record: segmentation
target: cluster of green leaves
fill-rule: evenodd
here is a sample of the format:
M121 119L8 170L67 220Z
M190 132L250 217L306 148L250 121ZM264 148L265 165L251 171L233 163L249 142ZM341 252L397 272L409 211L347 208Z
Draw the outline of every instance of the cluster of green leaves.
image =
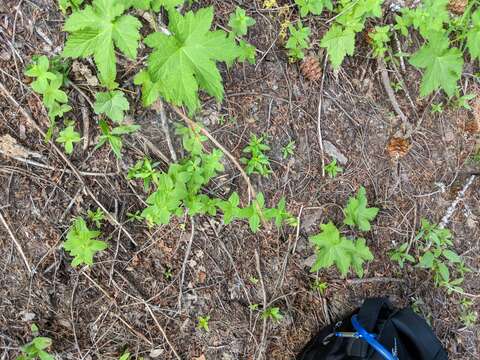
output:
M97 149L104 145L108 143L117 158L121 158L121 150L123 146L122 136L134 133L140 129L140 125L131 124L127 124L121 125L114 127L110 127L105 120L99 120L99 125L102 135L99 137L99 141L95 148Z
M265 138L262 136L258 137L253 133L250 138L249 144L243 149L243 153L249 154L249 158L242 157L240 160L243 164L246 164L246 172L248 175L255 174L259 174L263 176L268 176L271 172L269 159L264 152L270 150L270 147L264 143Z
M334 23L323 37L320 43L321 47L326 49L332 66L335 70L339 69L346 55L353 55L355 48L355 34L364 30L366 20L370 18L381 17L382 13L381 5L384 0L339 0L335 11L337 15L335 19Z
M31 83L31 87L34 91L42 96L43 103L48 112L51 125L47 134L47 141L51 138L56 119L57 118L61 118L67 112L71 110L71 108L68 104L68 96L61 88L65 80L64 74L58 71L53 67L47 56L41 55L43 56L34 56L31 64L26 68L25 75L36 79Z
M215 215L218 210L223 211L225 224L229 224L236 219L243 219L248 220L252 232L258 231L263 221L273 220L277 226L281 226L284 222L294 226L296 221L285 208L285 200L281 199L276 208L266 208L263 194L259 193L249 206L241 208L239 195L235 192L226 200L211 197L201 191L218 173L224 170L221 160L223 154L216 149L209 153L205 151L203 143L208 139L201 134L199 125L193 129L179 126L176 131L182 138L183 146L189 155L177 163L171 164L167 172L160 172L147 165L141 164L132 172L132 176L143 179L148 178L150 183L154 184L155 190L147 199L148 206L143 210L142 215L149 224L168 224L172 216L182 216L186 212L191 216L204 214Z
M383 58L388 49L388 44L390 40L390 31L391 29L389 25L383 26L375 26L373 30L369 35L373 49L373 53L375 57Z
M471 299L465 298L463 298L460 303L461 312L460 313L460 319L465 326L469 327L475 325L475 324L478 320L478 313L475 309L474 307L474 303Z
M310 13L314 15L320 15L324 9L333 10L333 5L331 0L295 0L295 3L298 7L300 12L300 16L303 17L307 16Z
M275 321L276 322L280 322L283 318L284 317L280 310L280 308L276 307L269 307L263 311L262 312L261 314L262 318L269 320Z
M289 37L285 45L286 49L288 49L288 55L291 61L301 60L306 56L304 51L310 47L309 38L311 33L311 29L309 27L305 26L299 21L296 28L295 25L289 25Z
M373 260L373 256L368 247L364 238L349 238L341 234L341 232L334 223L331 221L326 224L320 224L321 232L318 234L310 237L310 241L315 248L316 256L316 260L310 271L315 272L321 269L335 265L344 278L351 267L358 276L362 277L364 273L363 266L363 262ZM379 210L378 208L368 206L365 188L362 186L355 197L350 197L347 206L344 210L345 217L343 223L361 231L368 231L372 228L370 222L375 218Z
M210 316L206 315L207 316L198 316L197 321L197 328L206 332L209 332L209 324Z
M46 351L52 344L52 340L47 337L38 336L38 328L34 323L31 327L32 332L35 337L32 341L25 345L21 347L21 355L16 358L16 360L34 360L38 359L43 360L55 360L54 356L50 354Z
M246 11L237 6L235 13L231 13L228 24L231 29L229 38L235 41L235 37L242 37L246 35L249 27L255 25L256 21L252 18L246 15ZM256 48L243 39L240 39L237 44L238 46L238 61L242 62L247 61L251 64L255 64L256 58ZM230 65L232 63L228 62L226 63Z
M294 155L294 151L296 147L295 141L294 140L290 140L289 143L282 148L282 155L283 159L287 159L289 157Z
M130 180L133 179L142 179L144 184L144 191L149 191L152 182L158 183L158 178L159 172L155 169L159 164L158 162L152 163L150 159L146 158L140 160L129 170L127 178Z
M343 170L343 168L338 165L337 166L337 161L338 160L334 159L326 165L325 166L325 172L330 176L328 177L334 178L338 175L337 174L342 172Z
M213 7L199 9L197 12L189 11L183 15L176 10L168 9L168 28L170 35L160 32L156 32L147 36L144 41L146 45L154 50L148 57L147 68L141 71L135 78L134 83L142 86L142 99L145 106L153 104L160 96L170 103L180 106L184 105L193 113L199 106L198 90L204 90L219 101L223 99L224 92L221 75L217 67L217 62L233 63L236 59L240 59L252 61L251 49L246 43L236 44L234 36L230 36L223 30L210 31L214 14ZM250 19L238 9L236 13L231 19L232 33L240 35L253 23Z
M79 9L82 4L84 0L59 0L58 3L60 9L64 15L69 8L73 10L71 11L75 11Z
M421 219L421 227L415 239L417 243L418 257L418 261L409 253L410 249L407 243L402 244L396 249L390 252L390 259L398 262L402 269L405 262L416 263L418 267L430 270L432 272L435 285L445 287L449 293L456 292L463 293L461 286L463 282L465 273L470 271L466 266L463 260L452 248L453 244L450 230L431 223L425 219ZM452 274L456 275L454 278Z
M104 250L109 246L105 241L97 240L97 239L102 233L99 231L89 229L84 219L78 216L74 221L67 234L66 240L63 244L63 247L73 258L71 265L75 267L82 264L89 265L93 265L93 258L97 252Z

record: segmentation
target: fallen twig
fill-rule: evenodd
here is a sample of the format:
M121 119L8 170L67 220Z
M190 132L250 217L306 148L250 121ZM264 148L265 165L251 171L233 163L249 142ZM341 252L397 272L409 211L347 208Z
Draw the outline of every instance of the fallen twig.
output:
M264 282L263 277L261 270L259 254L256 248L255 251L255 257L256 267L260 283L262 289L263 299L263 311L266 311L267 307L267 296ZM264 354L266 349L266 336L267 320L265 316L263 319L262 333L261 337L258 352L258 356L255 358L260 360L264 358Z
M381 73L381 80L390 101L394 110L400 118L406 129L408 129L408 120L407 118L401 109L397 101L393 90L391 86L390 80L386 68L385 63L383 58L377 58L377 66Z
M321 158L321 165L322 177L325 177L325 161L324 157L323 138L321 128L322 105L323 94L324 80L327 61L325 57L321 84L319 97L318 101L317 124L318 141L319 143Z
M171 140L170 133L163 104L162 99L158 99L152 106L152 107L156 112L159 115L160 119L161 126L164 133L169 151L173 162L177 162L177 157Z
M179 311L181 311L183 288L186 266L189 258L194 237L195 225L194 219L195 218L191 217L191 233L185 254L183 264L182 264L180 280L179 285L178 306Z
M28 261L19 242L18 242L7 223L1 212L0 213L0 220L6 229L10 237L14 243L19 253L27 268L30 275L31 275L32 271Z
M476 175L471 175L468 179L464 185L462 189L457 195L455 199L449 207L446 212L441 221L439 225L440 228L445 228L443 227L447 226L459 203L464 197L466 192L468 189L472 184L476 177Z

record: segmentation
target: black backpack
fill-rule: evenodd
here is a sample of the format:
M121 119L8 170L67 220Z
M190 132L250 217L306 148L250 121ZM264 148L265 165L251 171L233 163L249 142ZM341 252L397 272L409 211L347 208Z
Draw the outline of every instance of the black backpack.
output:
M369 333L377 334L374 339L389 353L395 355L391 358L402 360L447 360L448 356L441 344L427 323L409 308L403 309L395 309L387 298L374 298L365 300L362 307L340 322L325 327L308 343L295 360L381 360L388 359L362 338L354 337L358 332L352 324L352 317L357 321L356 325L361 327Z

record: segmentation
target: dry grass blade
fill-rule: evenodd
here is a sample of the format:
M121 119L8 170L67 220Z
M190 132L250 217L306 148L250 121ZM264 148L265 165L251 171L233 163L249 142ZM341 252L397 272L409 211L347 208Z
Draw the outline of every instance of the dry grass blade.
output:
M27 269L29 274L31 275L32 271L28 261L19 242L18 241L15 237L7 223L1 212L0 213L0 220L7 231L10 237L14 243Z

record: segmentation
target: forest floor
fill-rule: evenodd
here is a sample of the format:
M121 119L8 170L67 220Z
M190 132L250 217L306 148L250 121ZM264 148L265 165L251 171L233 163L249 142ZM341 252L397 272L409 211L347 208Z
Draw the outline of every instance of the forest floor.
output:
M0 80L19 106L0 95L0 137L9 134L23 150L16 159L0 152L0 212L5 221L0 224L0 359L14 359L20 346L31 340L30 324L36 323L43 334L53 340L52 352L62 359L117 359L126 348L136 358L175 359L172 347L182 359L255 359L264 350L267 359L291 359L320 327L335 321L362 303L365 297L388 296L397 307L411 305L429 321L453 360L479 359L480 325L465 326L462 322L461 296L435 287L431 273L408 264L402 269L389 258L388 251L415 238L422 217L438 224L470 176L480 171L479 163L469 160L478 148L479 134L469 131L469 122L479 113L448 108L441 114L430 114L430 101L418 99L419 76L414 70L389 75L403 77L405 88L395 94L413 129L408 154L395 159L386 150L389 139L401 130L401 122L395 115L382 84L379 70L365 42L335 75L327 66L319 82L305 80L297 64L289 62L279 36L281 17L262 9L260 1L240 2L256 22L247 39L259 49L256 65L241 64L222 70L226 94L222 105L205 96L197 120L238 159L251 134L266 135L272 172L269 178L252 175L253 186L264 193L269 206L285 196L288 208L300 221L300 227L251 233L245 221L223 226L221 217L197 217L194 228L188 218L175 219L168 225L150 228L145 223L128 221L127 214L143 209L146 194L141 183L125 180L129 167L146 155L166 166L158 151L170 158L158 113L141 108L139 91L131 86L131 117L142 126L141 136L127 137L121 161L106 147L96 150L96 116L74 87L68 89L73 119L79 124L90 121L90 145L84 150L78 145L69 160L81 173L81 181L24 116L21 109L28 111L43 130L49 125L40 101L30 90L22 72L34 54L58 55L64 42L63 17L51 0L5 1L0 2ZM366 187L370 205L381 209L371 231L364 236L376 259L369 262L362 280L350 274L343 280L334 268L310 274L308 264L313 252L307 238L319 232L319 225L330 220L341 223L342 209L361 184ZM473 309L480 310L480 179L476 176L446 226L454 233L454 247L473 271L467 274L462 288L474 302ZM100 202L123 226L107 224L101 229L110 245L89 269L72 268L61 245L73 217L97 208ZM245 201L247 190L237 170L227 160L225 172L210 190L224 198L235 189ZM280 322L263 322L258 311L252 311L248 305L265 303L279 307L284 317ZM217 24L224 26L237 1L201 1L197 6L215 5ZM336 177L322 176L322 163L329 163L335 156L345 170ZM180 159L182 155L180 140L174 135L174 123L182 120L167 107L171 140ZM121 59L127 70L119 76L129 85L142 63ZM313 40L326 30L320 21L309 21ZM93 98L93 91L82 78L72 79L86 95ZM294 155L285 160L282 156L282 147L295 140ZM210 316L208 333L197 328L198 316ZM324 294L311 287L316 278L329 284ZM12 238L19 243L33 272L29 274ZM477 92L476 82L463 80L462 89ZM191 256L184 258L191 238ZM310 51L318 55L318 40ZM139 59L143 59L148 50L142 49Z

